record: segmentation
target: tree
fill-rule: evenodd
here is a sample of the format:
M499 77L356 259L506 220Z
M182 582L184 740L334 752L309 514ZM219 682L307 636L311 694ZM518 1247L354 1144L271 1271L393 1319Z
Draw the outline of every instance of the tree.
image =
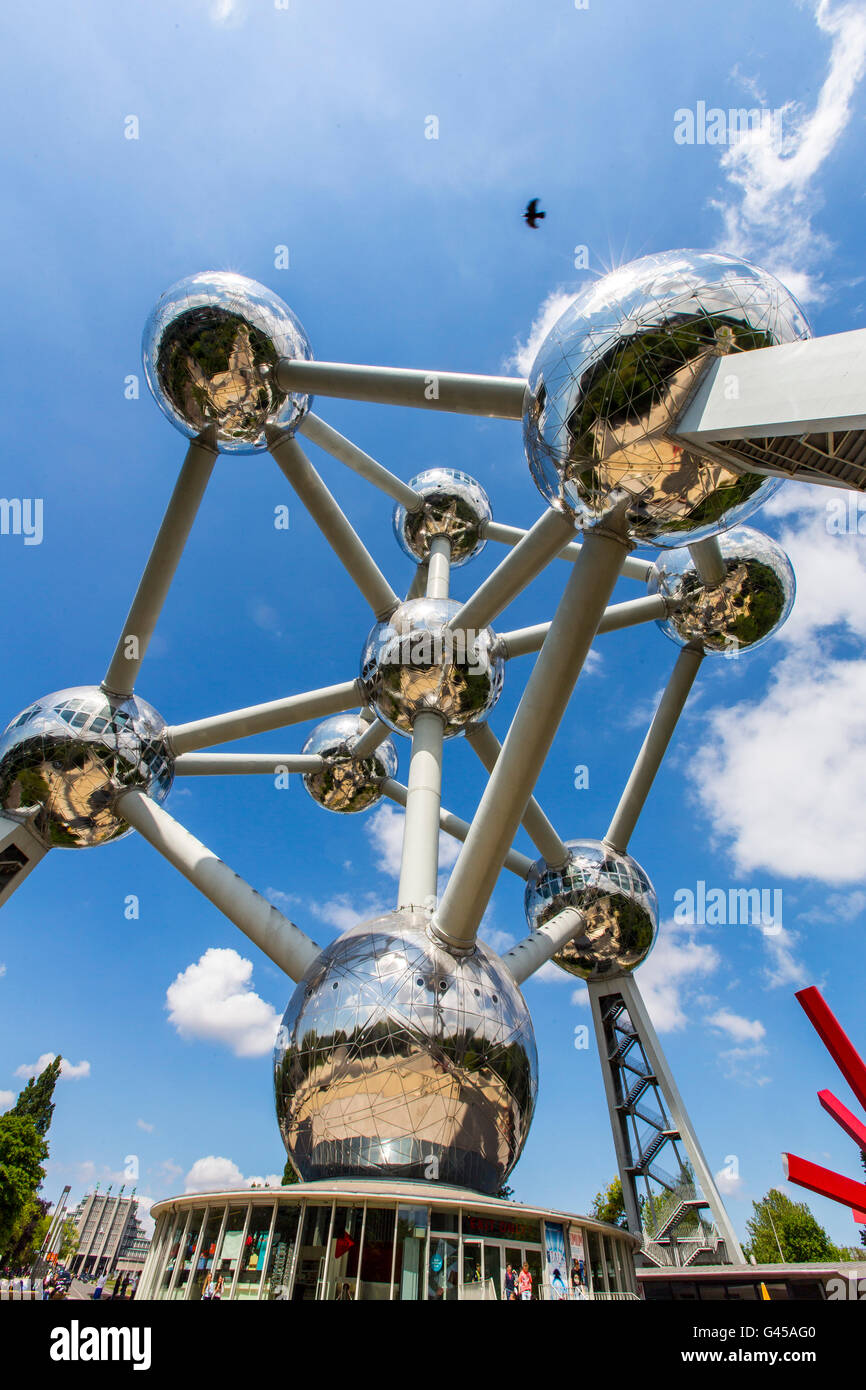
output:
M514 1201L514 1189L507 1183L503 1182L498 1189L496 1195L500 1199L510 1201Z
M605 1223L625 1228L627 1224L627 1220L625 1211L621 1178L617 1176L602 1191L598 1192L594 1198L590 1214Z
M43 1235L47 1208L36 1195L45 1176L43 1164L48 1155L47 1135L54 1109L52 1098L62 1059L58 1055L38 1077L30 1079L12 1108L0 1117L0 1257L26 1264L34 1243L41 1244L40 1227Z
M75 1222L71 1217L67 1217L63 1223L58 1254L59 1263L65 1266L69 1264L77 1251L80 1238L80 1234Z
M7 1257L20 1232L20 1224L44 1177L43 1163L48 1153L48 1147L31 1117L9 1113L0 1117L0 1258Z
M753 1203L754 1215L747 1223L748 1241L744 1247L745 1254L760 1264L833 1261L850 1258L848 1251L834 1245L805 1202L794 1202L778 1189L771 1189L762 1201Z
M284 1186L297 1184L300 1180L289 1159L287 1158L281 1183Z
M43 1137L47 1134L54 1113L53 1091L59 1075L62 1057L58 1055L42 1072L38 1077L29 1080L9 1113L32 1119L39 1135Z
M14 1268L22 1268L31 1265L38 1255L49 1228L51 1219L49 1213L50 1203L34 1195L30 1197L15 1225L5 1257L7 1262Z

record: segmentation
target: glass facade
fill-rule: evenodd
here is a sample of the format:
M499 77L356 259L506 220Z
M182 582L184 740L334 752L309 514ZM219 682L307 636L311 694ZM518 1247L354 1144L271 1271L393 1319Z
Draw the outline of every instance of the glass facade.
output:
M456 1301L462 1299L504 1299L507 1266L517 1274L525 1264L532 1277L532 1299L548 1297L541 1215L518 1209L496 1211L470 1202L439 1206L427 1189L412 1199L371 1186L370 1192L292 1191L217 1194L188 1203L183 1199L156 1209L157 1228L138 1298L199 1300L217 1291L222 1298L245 1300L314 1301ZM578 1224L571 1218L571 1229L582 1231L589 1296L634 1295L633 1239L625 1232Z

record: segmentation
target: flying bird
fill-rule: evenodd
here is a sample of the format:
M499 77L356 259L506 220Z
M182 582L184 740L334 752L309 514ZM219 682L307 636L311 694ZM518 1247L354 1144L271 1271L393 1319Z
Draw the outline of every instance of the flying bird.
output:
M528 204L525 212L523 215L526 222L530 227L535 229L538 227L540 220L545 218L546 214L538 208L539 198L533 198Z

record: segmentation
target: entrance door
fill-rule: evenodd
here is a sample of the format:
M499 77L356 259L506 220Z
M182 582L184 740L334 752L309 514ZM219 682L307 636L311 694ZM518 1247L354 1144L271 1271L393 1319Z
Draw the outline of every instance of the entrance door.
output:
M543 1267L542 1262L542 1253L539 1249L525 1248L524 1253L524 1259L528 1266L532 1279L532 1300L538 1300L542 1298Z
M481 1282L483 1276L482 1253L482 1246L480 1241L463 1241L463 1265L462 1280L464 1284Z
M517 1277L521 1269L523 1258L522 1248L506 1246L504 1250L503 1269L503 1278L508 1265L510 1264L514 1273L515 1279L515 1288Z
M497 1244L484 1243L484 1281L492 1281L496 1298L501 1300L503 1296L503 1279L504 1267L502 1263L502 1247Z

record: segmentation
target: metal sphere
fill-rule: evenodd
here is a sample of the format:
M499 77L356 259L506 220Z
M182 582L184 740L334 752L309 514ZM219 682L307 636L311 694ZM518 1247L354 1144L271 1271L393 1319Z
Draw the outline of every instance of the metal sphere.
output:
M428 561L431 542L437 536L447 536L451 546L451 567L461 566L484 549L483 526L492 519L492 511L486 492L476 480L461 471L443 467L435 467L422 471L408 484L425 498L423 507L411 512L399 505L394 509L393 522L394 532L403 551L411 558L421 562Z
M276 1108L283 1139L293 1165L304 1181L352 1176L433 1179L495 1194L519 1157L529 1130L537 1091L537 1055L531 1018L520 991L498 957L479 941L471 954L457 958L429 939L423 912L396 911L350 929L324 950L293 993L278 1035L274 1058Z
M746 519L780 484L780 479L735 470L674 439L677 418L717 356L784 343L811 336L808 321L795 299L775 277L743 260L719 253L684 250L644 257L620 267L584 289L555 324L541 346L531 370L524 421L524 442L532 476L549 503L572 514L579 526L593 525L627 500L626 515L633 539L662 547L679 546L715 534Z
M362 657L361 677L367 696L380 718L395 731L410 735L415 717L422 712L435 712L443 718L446 738L460 734L468 725L483 721L497 701L503 685L504 659L496 653L496 637L490 628L467 632L452 631L446 624L462 607L457 600L420 598L403 602L387 620L376 625L368 637Z
M339 714L325 720L315 727L302 748L303 754L317 754L325 760L325 766L321 771L303 774L303 785L314 800L330 811L350 814L368 809L382 800L381 783L397 774L398 757L394 742L388 738L370 755L362 759L354 759L347 744L366 727L356 714Z
M280 390L274 369L281 358L310 360L313 352L301 323L277 295L258 282L230 272L203 272L177 282L160 297L145 326L142 345L144 369L150 390L165 415L186 437L194 437L209 425L217 425L217 448L226 453L247 453L267 447L264 432L266 424L293 431L309 408L310 397Z
M531 930L538 929L565 908L577 908L584 916L584 929L552 958L563 970L587 980L602 979L630 972L644 961L652 948L658 929L658 901L648 876L632 857L593 840L567 841L571 859L564 868L550 868L543 859L536 862L528 875L524 907Z
M748 527L739 527L718 537L727 575L720 585L708 589L703 583L687 548L669 550L659 557L647 582L650 593L662 593L673 605L668 617L657 624L669 638L682 647L699 641L707 653L725 653L758 647L768 640L786 621L794 602L796 584L793 568L784 550L767 535Z
M50 846L74 848L101 844L128 834L132 829L113 808L113 799L122 788L138 787L159 803L165 799L173 781L173 760L165 738L165 723L155 709L136 695L120 699L105 694L99 687L74 687L49 695L28 707L10 723L0 739L0 808L6 816L26 823Z

